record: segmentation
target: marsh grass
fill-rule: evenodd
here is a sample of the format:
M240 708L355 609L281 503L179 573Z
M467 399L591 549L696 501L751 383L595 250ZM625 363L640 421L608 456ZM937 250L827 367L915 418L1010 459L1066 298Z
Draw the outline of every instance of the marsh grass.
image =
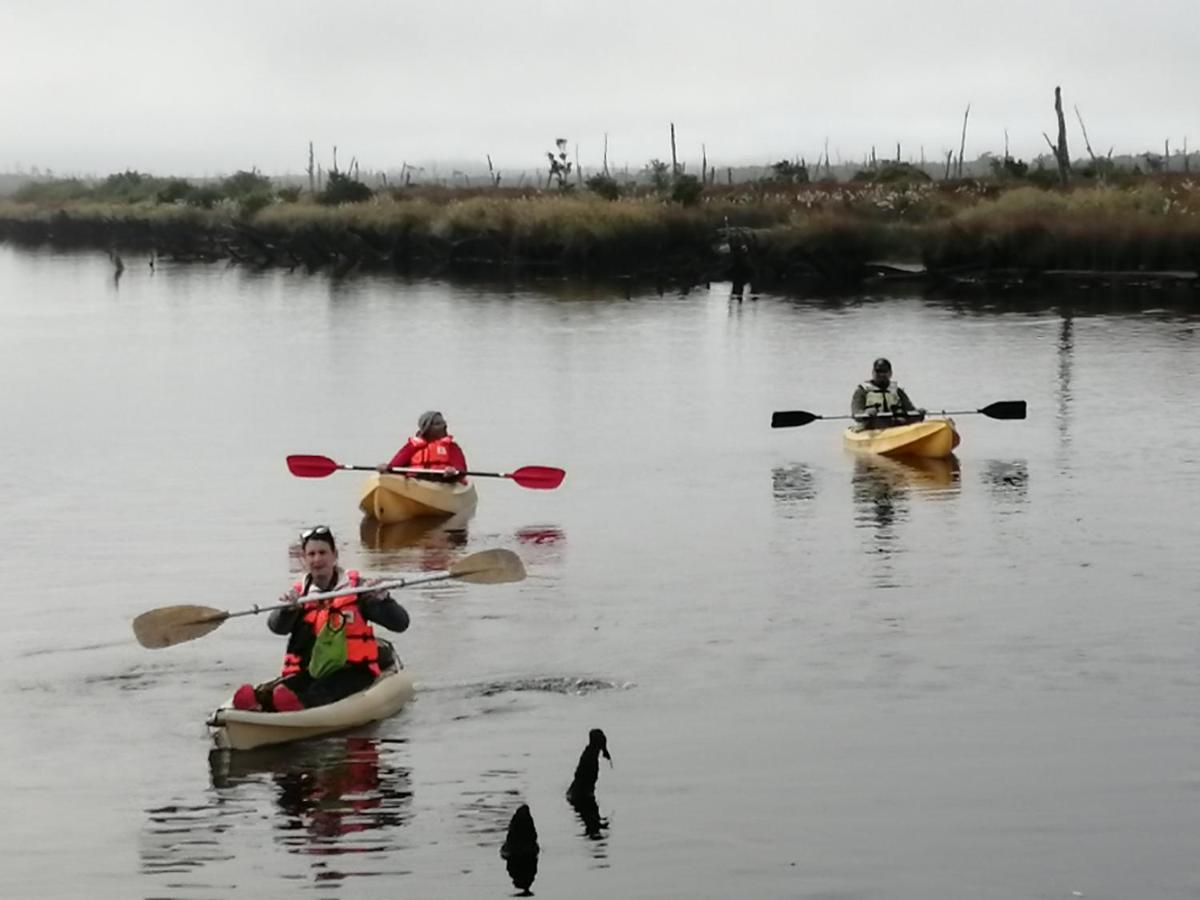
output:
M1165 176L1117 186L1084 186L1062 191L975 181L905 184L857 183L707 187L698 204L685 207L645 188L610 200L589 191L563 193L513 189L396 189L355 204L323 205L307 194L251 204L226 198L208 208L177 202L78 199L66 188L52 199L0 201L0 235L105 245L130 236L152 243L165 234L178 238L190 232L207 238L249 229L282 240L308 241L353 256L355 242L366 243L381 259L435 253L449 259L555 265L575 270L617 272L679 266L696 270L720 266L719 249L733 230L749 237L756 263L783 278L805 273L822 277L857 277L866 261L923 259L930 268L1077 269L1196 269L1200 264L1200 181Z

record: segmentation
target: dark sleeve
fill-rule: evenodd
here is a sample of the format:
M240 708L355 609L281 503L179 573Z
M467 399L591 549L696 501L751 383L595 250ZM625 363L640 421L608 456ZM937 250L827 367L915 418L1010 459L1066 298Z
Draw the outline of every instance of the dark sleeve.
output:
M901 406L904 411L915 411L916 407L911 401L905 391L901 388L896 388L901 402Z
M862 415L866 410L866 404L865 402L866 392L860 384L855 390L852 397L851 408L851 414L855 416Z
M367 620L394 632L405 632L409 626L410 620L407 611L387 593L378 593L363 596L360 600L359 606Z
M268 627L274 634L287 635L291 633L302 611L302 607L298 603L294 608L286 609L277 609L270 614L268 620Z

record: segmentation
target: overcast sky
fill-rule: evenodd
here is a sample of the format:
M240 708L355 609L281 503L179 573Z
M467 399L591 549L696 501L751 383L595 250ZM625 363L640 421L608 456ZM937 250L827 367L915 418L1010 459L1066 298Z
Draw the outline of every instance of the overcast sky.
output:
M61 172L102 173L131 168L158 173L215 174L255 166L269 173L302 172L310 138L326 161L335 142L343 165L354 155L365 168L398 168L403 161L483 162L487 152L501 169L540 168L556 136L579 144L584 167L599 166L605 131L609 136L609 163L640 168L649 157L670 158L668 122L675 121L681 158L699 160L701 142L716 164L761 163L798 155L814 161L828 136L831 157L861 158L874 143L883 155L941 156L958 145L963 109L972 103L966 157L1002 150L1007 127L1013 153L1027 158L1044 150L1043 130L1054 134L1053 87L1064 86L1073 155L1084 153L1072 107L1080 105L1095 152L1130 152L1200 144L1200 0L1087 0L846 0L729 0L584 2L523 0L344 0L316 2L269 0L0 0L0 171L35 165Z

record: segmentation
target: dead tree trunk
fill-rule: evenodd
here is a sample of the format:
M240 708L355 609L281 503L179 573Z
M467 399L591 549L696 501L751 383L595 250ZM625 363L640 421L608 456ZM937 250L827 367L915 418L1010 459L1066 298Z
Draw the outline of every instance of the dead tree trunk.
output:
M314 154L314 149L313 144L310 140L308 147L308 162L307 171L309 187L309 193L312 194L316 193Z
M1085 148L1089 156L1093 163L1097 162L1097 158L1092 149L1084 121L1077 104L1074 108L1078 119L1085 144Z
M961 135L959 156L957 170L957 176L960 180L963 176L963 171L965 148L965 140L970 109L970 103L968 103L965 111Z
M672 165L672 185L678 177L678 168L676 150L676 139L674 122L670 124L671 153Z
M1058 139L1056 151L1061 184L1065 186L1068 182L1070 171L1070 158L1067 143L1065 121L1062 107L1061 88L1056 85L1055 92L1055 108L1058 124Z

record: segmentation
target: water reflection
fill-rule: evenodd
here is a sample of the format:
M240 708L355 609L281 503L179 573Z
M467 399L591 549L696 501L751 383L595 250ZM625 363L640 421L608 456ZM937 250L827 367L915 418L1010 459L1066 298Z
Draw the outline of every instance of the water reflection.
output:
M1028 499L1028 491L1029 475L1026 461L1022 459L1014 460L988 460L980 473L980 478L993 498L1003 504L1025 504Z
M932 499L942 499L957 496L961 486L959 462L954 455L941 459L917 458L894 458L858 453L854 458L852 489L856 526L869 530L870 538L866 545L868 552L888 556L901 550L899 526L908 520L910 499L913 494L923 494ZM891 586L890 575L881 575L881 586Z
M776 503L776 509L786 518L795 517L808 511L811 507L811 503L816 497L817 492L815 475L808 465L801 463L795 463L787 466L777 467L772 470L772 493Z
M423 517L392 524L384 524L365 516L360 525L360 541L367 550L374 564L382 568L401 568L415 565L424 570L440 570L448 568L458 556L457 551L466 545L468 540L467 524L470 518L470 513L445 518Z
M278 839L292 851L327 855L381 848L383 835L366 834L406 824L411 816L412 791L409 770L381 761L381 739L370 737L346 737L284 747L271 747L250 751L211 751L209 759L213 789L223 791L268 780L274 785L278 817L275 830L287 833ZM361 834L373 840L346 840L348 836Z
M1070 446L1070 411L1072 398L1071 387L1074 346L1073 323L1073 316L1069 307L1063 309L1057 347L1058 365L1057 429L1059 438L1060 468L1066 469L1066 459Z
M212 751L209 757L211 788L197 803L180 801L149 808L141 846L142 874L168 877L170 887L204 890L238 879L248 856L257 857L253 868L271 870L279 861L271 847L281 847L288 853L314 858L306 872L317 882L336 881L352 875L379 874L374 871L355 871L354 857L371 858L397 847L396 830L412 819L411 771L387 762L386 745L378 738L351 737L249 751ZM188 872L197 881L184 884L178 876ZM330 857L348 856L336 864ZM263 810L273 808L273 815L263 816ZM280 877L297 877L294 871Z

